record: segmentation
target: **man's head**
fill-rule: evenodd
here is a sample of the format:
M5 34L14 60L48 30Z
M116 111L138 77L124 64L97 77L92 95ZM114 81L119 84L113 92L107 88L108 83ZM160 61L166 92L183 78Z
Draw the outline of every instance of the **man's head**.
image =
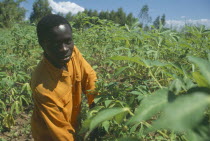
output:
M37 34L39 43L42 47L44 51L44 54L48 60L52 63L57 67L60 67L65 64L70 60L73 50L74 45L72 37L72 29L68 21L62 17L58 15L51 14L46 16L40 20L37 26Z

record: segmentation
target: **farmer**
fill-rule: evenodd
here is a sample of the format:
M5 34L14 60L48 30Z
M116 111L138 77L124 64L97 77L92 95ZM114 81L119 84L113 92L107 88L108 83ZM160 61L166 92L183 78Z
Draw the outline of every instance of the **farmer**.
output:
M34 105L34 109L31 121L32 133L33 138L37 141L71 141L75 140L75 131L78 127L77 121L81 106L81 96L82 92L86 94L88 99L89 106L93 105L94 96L93 91L95 87L96 73L88 63L83 57L79 50L74 45L72 34L72 29L68 21L62 17L57 15L52 14L47 16L46 16L39 21L37 28L38 41L44 52L42 59L36 68L32 76L31 81L31 87L33 94Z

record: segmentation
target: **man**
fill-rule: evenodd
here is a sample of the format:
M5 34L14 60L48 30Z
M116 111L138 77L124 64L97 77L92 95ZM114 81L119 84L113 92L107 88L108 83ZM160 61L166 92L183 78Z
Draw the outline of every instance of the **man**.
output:
M35 70L32 76L31 83L31 87L33 94L34 105L34 109L31 122L32 130L32 135L35 141L74 141L75 130L78 128L77 123L78 114L80 113L81 97L82 90L87 96L89 105L93 104L94 95L90 93L95 89L96 74L95 72L83 57L79 51L74 45L72 37L72 29L68 21L66 21L63 17L56 15L51 14L41 19L37 26L38 41L44 52L43 58Z

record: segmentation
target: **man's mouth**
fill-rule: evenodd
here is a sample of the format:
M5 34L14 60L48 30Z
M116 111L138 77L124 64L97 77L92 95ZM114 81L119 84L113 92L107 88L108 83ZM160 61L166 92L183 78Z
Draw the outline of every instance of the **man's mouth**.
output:
M62 60L66 61L70 59L70 56L66 56L66 57L62 59Z
M64 55L59 57L59 60L66 61L68 61L69 60L71 55L67 54L69 55Z

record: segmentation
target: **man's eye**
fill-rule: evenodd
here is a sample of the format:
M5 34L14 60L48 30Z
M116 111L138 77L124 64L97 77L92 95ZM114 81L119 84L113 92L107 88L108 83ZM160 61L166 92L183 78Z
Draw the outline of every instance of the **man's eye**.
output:
M67 44L71 44L72 42L72 40L66 40L65 44L66 43Z

